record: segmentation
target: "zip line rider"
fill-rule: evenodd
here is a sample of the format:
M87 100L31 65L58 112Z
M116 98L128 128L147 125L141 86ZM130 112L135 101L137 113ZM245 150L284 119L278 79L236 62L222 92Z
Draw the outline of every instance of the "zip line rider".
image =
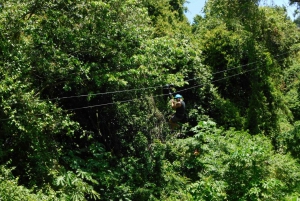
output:
M171 129L172 130L174 130L177 126L178 128L178 122L184 120L185 116L185 108L186 106L184 100L183 102L183 98L180 94L176 94L174 98L174 99L171 100L171 105L172 109L176 110L175 114L170 118L169 122Z

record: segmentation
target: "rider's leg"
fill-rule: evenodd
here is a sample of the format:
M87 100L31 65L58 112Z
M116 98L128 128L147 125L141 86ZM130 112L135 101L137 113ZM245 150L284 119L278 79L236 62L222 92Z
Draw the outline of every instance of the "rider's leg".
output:
M179 127L178 123L176 123L180 120L174 115L169 119L169 123L171 130L173 130Z

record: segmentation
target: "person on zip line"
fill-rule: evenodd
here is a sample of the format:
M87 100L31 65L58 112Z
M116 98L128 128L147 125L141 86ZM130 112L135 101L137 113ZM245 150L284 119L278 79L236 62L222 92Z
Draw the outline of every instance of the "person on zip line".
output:
M176 94L174 98L170 101L172 109L176 111L169 120L169 125L170 123L171 130L173 130L179 126L178 123L183 121L185 117L185 108L186 106L184 100L183 102L183 98L180 94Z

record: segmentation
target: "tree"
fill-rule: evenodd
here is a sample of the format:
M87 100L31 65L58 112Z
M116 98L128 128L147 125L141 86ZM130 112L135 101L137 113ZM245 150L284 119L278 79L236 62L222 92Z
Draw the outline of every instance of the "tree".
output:
M300 27L300 16L298 16L294 21L294 24L295 22L298 28Z
M289 0L289 4L291 5L296 4L299 10L300 4L299 0Z
M199 37L203 44L202 49L205 55L204 63L212 68L215 79L215 85L217 86L222 98L226 98L232 103L235 110L230 116L240 117L245 117L246 121L242 119L238 125L244 125L244 129L250 129L250 133L266 133L274 138L279 128L279 120L278 115L279 108L284 110L285 106L278 96L279 88L276 88L279 74L284 58L288 58L291 45L297 43L297 35L295 27L291 21L289 21L282 9L278 8L272 9L259 9L257 5L258 1L252 1L242 2L221 0L219 1L208 1L205 7L205 16L204 20L195 31ZM284 25L280 22L283 20L286 22ZM214 108L212 114L217 114ZM243 108L249 108L245 111ZM282 56L274 56L278 54Z
M246 200L256 200L260 199L273 200L284 200L288 196L298 192L300 175L298 172L300 167L296 160L289 155L276 154L273 150L273 146L271 140L267 137L263 135L254 135L241 131L229 130L225 131L217 128L214 122L208 120L200 122L194 129L195 134L193 144L189 143L190 147L196 146L199 154L193 155L186 152L185 163L181 166L186 166L190 165L187 157L194 161L193 165L195 165L194 170L197 170L200 178L192 182L188 186L188 190L195 200L205 200L209 199L218 200L235 200L239 199Z
M1 3L0 14L0 191L0 198L9 197L18 200L215 200L257 199L280 200L296 197L299 190L299 163L292 157L298 157L298 148L294 143L298 141L297 125L290 124L277 138L279 121L286 122L298 116L297 93L297 61L291 69L289 59L293 44L298 42L298 33L282 8L257 8L257 1L238 1L220 0L208 2L205 16L195 18L195 23L191 26L184 16L184 1L133 0L55 1L34 0L17 2L11 0ZM174 84L172 91L183 95L187 104L189 122L183 125L183 132L177 137L169 131L166 121L171 110L167 105L169 99L164 91L166 84ZM281 92L286 96L286 103L281 98Z

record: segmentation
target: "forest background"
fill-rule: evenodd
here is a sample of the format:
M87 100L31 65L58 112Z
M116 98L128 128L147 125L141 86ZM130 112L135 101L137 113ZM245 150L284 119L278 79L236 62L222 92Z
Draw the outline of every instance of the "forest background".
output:
M97 200L170 201L181 200L188 201L197 200L281 200L292 201L300 198L300 81L300 52L299 17L292 21L288 16L285 7L259 6L260 0L207 0L203 16L197 15L191 25L186 18L185 0L96 0L92 1L78 0L69 1L63 0L7 0L0 2L0 183L0 200ZM168 87L171 83L174 87L170 88L172 94L181 93L187 105L188 121L176 132L170 132L167 121L172 112Z
M297 17L297 15L295 15L295 11L297 10L297 4L295 3L289 3L289 0L262 0L260 1L259 2L259 6L266 6L270 7L277 6L284 6L286 9L288 17L290 17L293 22ZM198 0L188 0L190 1L186 1L184 5L187 9L187 11L185 11L185 15L188 19L191 24L193 22L193 18L197 15L202 15L202 13L204 6L206 2L205 0L204 1Z

